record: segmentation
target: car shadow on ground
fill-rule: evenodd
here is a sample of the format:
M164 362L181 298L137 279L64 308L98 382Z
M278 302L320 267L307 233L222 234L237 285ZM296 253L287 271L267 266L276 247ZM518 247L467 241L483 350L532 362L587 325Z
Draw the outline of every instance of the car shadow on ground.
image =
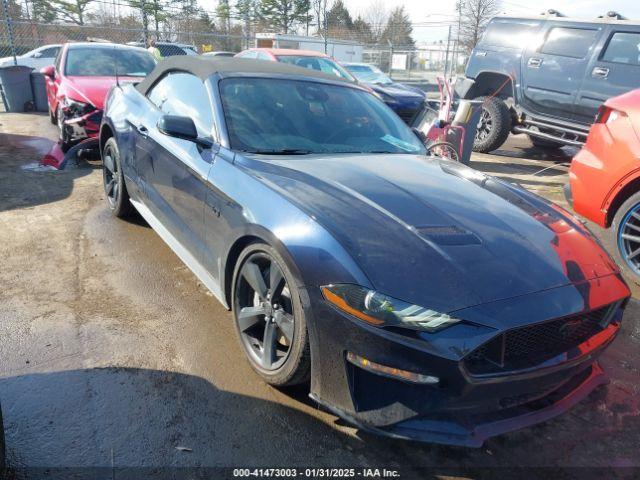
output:
M5 211L21 208L33 207L58 201L69 197L73 190L76 179L86 176L93 170L102 167L98 165L80 161L77 165L72 162L63 170L45 169L39 166L39 162L45 153L56 143L49 138L0 133L0 211Z

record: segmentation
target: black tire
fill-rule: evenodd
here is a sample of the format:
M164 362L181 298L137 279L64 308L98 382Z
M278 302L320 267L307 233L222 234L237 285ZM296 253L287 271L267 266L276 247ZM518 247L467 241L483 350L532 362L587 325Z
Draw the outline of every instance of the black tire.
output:
M232 304L235 325L238 338L253 370L269 384L275 386L290 386L310 382L311 362L306 319L300 299L297 283L286 262L275 249L265 243L257 242L247 246L240 255L236 264L233 275ZM278 312L289 317L284 330L277 318ZM262 288L256 289L252 287L256 280L250 281L251 276L255 279L262 278ZM268 337L273 339L270 343L269 352L274 352L266 359L266 342ZM283 275L273 280L271 272L274 267ZM240 314L254 308L255 314L245 315L242 321ZM264 304L269 304L269 312L263 315ZM272 301L280 304L271 309ZM274 332L269 336L267 328ZM288 340L286 330L291 338ZM262 346L258 345L262 338ZM263 295L257 290L263 290ZM269 296L273 291L274 297Z
M111 137L105 143L101 153L103 165L103 185L108 206L113 215L119 218L125 217L131 214L133 210L133 206L131 205L124 177L121 166L119 151L115 138Z
M474 152L487 153L497 149L502 146L508 137L512 127L511 115L508 107L500 98L483 96L475 99L483 102L481 116L475 138L473 148Z
M640 241L632 241L621 237L623 233L629 233L633 236L637 236L640 240L640 217L640 198L640 191L631 196L620 206L615 215L609 232L610 238L614 246L613 251L615 260L627 277L634 279L635 283L640 284L640 252L628 262L626 256L630 253L640 248ZM628 226L628 221L632 222L633 228ZM638 215L637 217L632 214Z
M56 116L52 110L50 105L48 103L48 111L50 119L50 121L53 125L57 125L57 120Z
M460 161L458 153L455 146L448 142L436 142L427 146L427 150L429 154L441 157L449 160L458 162Z
M534 147L546 150L551 150L561 148L563 145L557 142L552 141L529 135L530 141Z
M64 116L60 106L57 111L56 118L56 122L58 126L59 130L59 141L61 149L65 153L72 147L73 143L70 136L69 128L66 128L63 122Z

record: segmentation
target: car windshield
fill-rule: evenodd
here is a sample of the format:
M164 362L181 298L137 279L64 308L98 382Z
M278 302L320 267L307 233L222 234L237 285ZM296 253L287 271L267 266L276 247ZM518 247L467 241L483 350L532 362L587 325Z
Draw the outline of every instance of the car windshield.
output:
M328 74L337 76L351 81L355 80L353 76L337 63L331 59L323 57L319 57L296 55L281 55L276 57L279 62L286 63L300 67L321 71Z
M348 65L347 68L358 80L365 83L380 84L390 84L394 82L380 70L377 67L365 65Z
M231 78L220 81L221 99L232 149L254 153L271 154L356 153L424 153L424 146L410 128L381 101L371 94L358 88L307 81L263 78Z
M66 76L116 76L127 76L144 77L155 68L155 61L149 52L142 50L88 46L84 47L70 48L68 52L65 67Z

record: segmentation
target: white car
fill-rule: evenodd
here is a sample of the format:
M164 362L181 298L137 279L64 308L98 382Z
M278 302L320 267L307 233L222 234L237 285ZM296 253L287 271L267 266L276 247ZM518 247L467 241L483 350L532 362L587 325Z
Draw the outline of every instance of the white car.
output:
M55 58L61 47L59 44L43 45L22 55L16 56L17 64L31 67L37 70L44 67L54 64ZM9 66L14 64L12 56L0 58L0 66Z

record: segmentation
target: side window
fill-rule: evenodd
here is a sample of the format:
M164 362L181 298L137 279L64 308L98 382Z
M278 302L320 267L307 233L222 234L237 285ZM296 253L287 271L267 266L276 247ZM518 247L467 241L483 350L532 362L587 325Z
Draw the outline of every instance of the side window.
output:
M261 60L271 61L271 57L265 53L263 52L258 52L257 54L257 58Z
M211 137L212 131L214 125L210 100L203 82L197 77L191 74L182 72L174 72L166 75L155 85L147 95L150 101L165 114L192 117L200 136L205 137Z
M510 22L492 21L488 26L483 36L479 42L481 46L493 46L515 48L520 48L530 43L532 36L540 26L538 22L530 22L532 23L508 21Z
M640 66L640 33L635 33L615 32L611 38L602 57L603 61L615 63L619 63Z
M52 58L56 56L59 50L59 47L50 47L52 48L48 48L41 51L41 58Z
M156 46L160 51L162 56L164 57L180 55L186 55L186 52L177 46L175 45L161 44Z
M540 50L541 53L566 57L577 58L584 58L597 37L598 30L560 27L555 27L550 30L544 43Z

